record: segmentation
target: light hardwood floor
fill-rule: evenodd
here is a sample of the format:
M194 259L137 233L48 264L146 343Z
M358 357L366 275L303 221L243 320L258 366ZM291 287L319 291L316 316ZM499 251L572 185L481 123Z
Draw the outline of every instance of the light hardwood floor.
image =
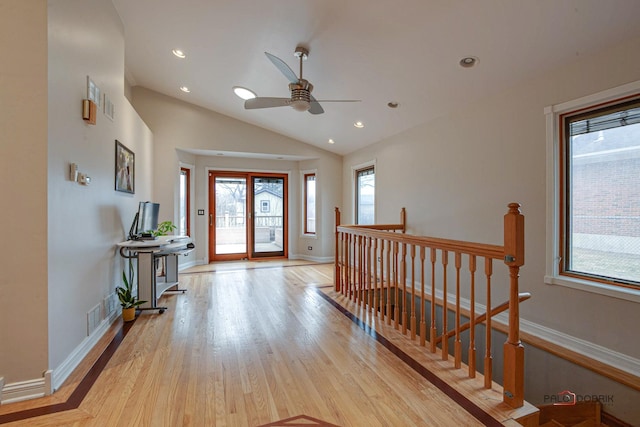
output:
M237 426L286 425L276 421L305 415L298 425L374 426L471 426L484 424L341 312L318 292L318 288L330 292L333 265L328 264L230 263L219 267L199 268L181 276L181 287L187 289L186 294L166 294L161 302L170 308L163 314L142 312L77 408L12 422L4 425L53 426ZM52 397L0 406L0 415L65 402L114 334L121 329L120 322L70 378Z

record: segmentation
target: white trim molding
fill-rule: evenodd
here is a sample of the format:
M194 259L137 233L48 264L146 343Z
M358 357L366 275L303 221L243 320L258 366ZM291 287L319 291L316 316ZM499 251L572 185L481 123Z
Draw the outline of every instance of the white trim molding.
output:
M40 378L12 383L2 386L3 380L0 383L0 404L8 404L38 398L52 394L51 383L52 371L49 370L44 372L42 377Z

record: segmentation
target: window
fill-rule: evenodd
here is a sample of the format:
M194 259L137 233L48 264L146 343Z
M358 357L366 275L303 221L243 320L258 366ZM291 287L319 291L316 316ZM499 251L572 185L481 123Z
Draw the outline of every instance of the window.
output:
M547 282L553 284L567 284L572 287L595 286L606 294L615 288L640 295L640 233L640 89L635 95L615 94L616 90L608 92L608 99L601 99L598 95L590 97L584 102L578 101L561 106L554 106L547 110L548 124L552 111L554 124L549 131L555 134L553 144L553 163L556 170L552 192L555 200L550 200L554 210L553 236L548 236L548 245L553 257L547 267Z
M190 236L190 196L189 192L190 186L190 169L186 168L180 168L179 193L179 215L178 234Z
M316 234L316 177L315 173L310 173L308 174L304 174L304 234Z
M270 201L268 200L262 200L260 203L261 212L266 213L268 213L270 210Z
M375 177L374 166L370 166L363 169L356 169L356 186L355 191L356 195L355 212L356 224L364 224L362 225L374 224L375 218Z

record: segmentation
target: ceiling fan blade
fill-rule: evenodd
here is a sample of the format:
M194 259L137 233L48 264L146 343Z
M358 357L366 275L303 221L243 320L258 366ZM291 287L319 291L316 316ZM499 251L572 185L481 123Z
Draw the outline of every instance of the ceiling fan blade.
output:
M361 102L361 100L314 100L317 102Z
M291 83L297 83L299 80L295 73L284 61L277 57L265 51L265 54L271 61L282 73Z
M315 115L324 113L324 110L318 101L311 95L310 96L310 104L309 113L313 114Z
M255 98L246 100L244 104L245 109L255 109L277 107L287 106L291 103L289 98L262 97L261 97Z

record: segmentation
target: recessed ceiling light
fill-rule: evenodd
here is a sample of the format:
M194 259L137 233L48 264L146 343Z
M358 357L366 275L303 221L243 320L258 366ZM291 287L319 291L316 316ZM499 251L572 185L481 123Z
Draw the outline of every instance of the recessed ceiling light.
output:
M357 128L364 128L364 126L363 122L359 121L358 121L354 123L354 126Z
M332 139L329 139L328 142L329 144L333 144L336 142Z
M187 54L182 51L179 49L174 49L170 52L172 53L176 56L181 59L183 59L187 57Z
M190 89L189 88L185 86L181 86L180 89L182 91L186 93L190 93Z
M472 56L468 56L461 59L459 63L463 68L470 68L474 66L478 63L479 59L476 57Z
M172 52L175 56L181 59L187 58L186 57L186 55L182 50L178 49L173 49Z
M256 98L256 94L252 91L246 88L238 86L234 86L233 89L234 93L239 97L244 100L246 100Z

